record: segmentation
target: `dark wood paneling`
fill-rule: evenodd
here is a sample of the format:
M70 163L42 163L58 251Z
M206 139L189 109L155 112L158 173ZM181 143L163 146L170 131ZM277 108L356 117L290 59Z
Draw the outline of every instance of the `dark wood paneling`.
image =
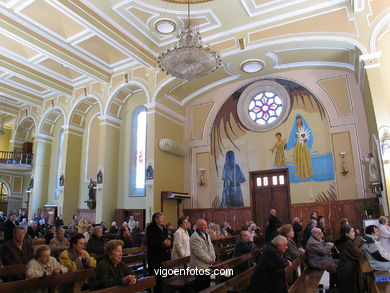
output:
M294 204L291 205L291 217L290 222L292 223L293 218L297 216L301 217L304 226L308 225L310 214L315 211L318 216L322 215L326 217L326 224L325 224L327 239L332 241L337 239L339 236L339 220L345 217L349 219L351 225L357 228L363 233L362 227L363 219L366 219L363 208L363 203L366 201L371 201L375 204L377 211L375 217L379 216L379 201L375 198L368 199L346 200L339 201L321 202ZM252 218L250 207L241 207L239 208L224 208L186 209L183 210L185 216L189 216L192 224L196 223L196 219L203 218L207 221L213 221L219 224L227 220L234 230L240 230L243 224L248 220L256 220ZM266 227L262 226L260 227L264 229ZM286 221L282 221L283 225Z
M231 225L233 230L240 230L242 226L247 220L251 219L251 211L250 207L240 207L238 208L215 208L193 209L184 209L183 212L185 216L189 216L191 224L195 224L197 219L204 218L207 222L212 221L216 223L220 224L225 221L226 221Z
M120 227L124 221L128 220L129 216L133 216L135 220L140 222L140 226L143 230L145 227L145 217L146 213L145 209L116 209L115 212L115 222L116 220L118 226Z

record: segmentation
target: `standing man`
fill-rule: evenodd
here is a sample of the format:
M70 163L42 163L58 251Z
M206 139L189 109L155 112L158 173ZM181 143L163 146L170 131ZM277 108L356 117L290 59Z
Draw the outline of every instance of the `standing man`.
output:
M203 219L197 219L197 229L192 235L190 239L190 267L195 269L196 268L199 270L203 270L203 274L198 273L195 277L195 291L198 292L210 287L210 274L207 274L207 270L215 261L215 253L213 245L211 240L211 236L206 232L207 226L207 222Z
M268 220L268 224L266 228L265 238L265 242L268 243L273 239L273 236L276 236L277 230L281 225L281 221L280 220L276 215L276 211L275 209L271 209L269 212L270 215Z
M13 233L14 230L17 225L19 225L18 220L17 222L17 217L16 213L12 212L9 216L9 217L4 223L4 243L5 243L12 239Z
M261 293L288 293L287 289L286 278L284 270L287 267L292 265L291 262L285 259L284 255L288 247L288 241L286 237L278 235L266 246L262 253L252 278L250 287L252 292Z
M147 228L146 235L147 239L148 263L149 275L156 275L156 280L157 284L155 288L155 293L160 293L162 288L161 289L162 281L162 276L157 274L156 270L160 268L162 262L170 259L170 254L169 249L171 242L168 237L168 232L164 225L164 215L158 212L152 215L152 221Z

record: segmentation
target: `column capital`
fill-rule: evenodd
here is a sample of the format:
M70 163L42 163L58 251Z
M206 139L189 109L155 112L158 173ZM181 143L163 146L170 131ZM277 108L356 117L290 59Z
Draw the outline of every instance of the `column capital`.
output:
M380 51L376 52L362 55L359 56L359 60L364 62L365 67L363 68L368 69L376 67L380 67L380 63L381 53Z

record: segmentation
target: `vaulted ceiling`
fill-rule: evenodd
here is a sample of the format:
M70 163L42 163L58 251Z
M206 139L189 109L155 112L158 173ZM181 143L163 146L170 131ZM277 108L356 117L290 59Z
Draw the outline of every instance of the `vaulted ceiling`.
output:
M109 83L113 75L119 72L143 67L156 73L155 88L162 79L169 79L159 72L155 61L160 51L175 42L180 27L187 16L187 5L158 0L0 0L0 113L15 116L19 109L27 105L41 107L45 100L57 94L70 96L77 87L92 81ZM254 59L264 62L263 74L299 68L337 68L357 73L360 69L358 60L359 54L368 53L370 32L377 16L388 12L390 4L383 0L214 0L191 5L191 22L198 25L204 41L212 45L222 56L224 66L210 76L190 83L172 79L162 87L164 94L183 106L193 94L212 84L216 85L233 80L252 78L251 74L243 72L240 67L244 61ZM162 20L172 22L177 29L172 33L164 34L157 31L155 24ZM355 14L364 9L370 13Z

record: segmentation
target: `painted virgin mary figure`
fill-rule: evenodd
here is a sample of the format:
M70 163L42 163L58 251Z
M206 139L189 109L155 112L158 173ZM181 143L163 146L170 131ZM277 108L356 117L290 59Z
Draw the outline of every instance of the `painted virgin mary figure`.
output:
M239 166L235 162L235 156L233 151L227 151L226 155L224 167L222 175L222 179L224 183L223 186L223 192L222 196L221 207L238 207L243 206L243 199L240 184L246 182L246 180Z
M294 123L292 130L290 134L289 140L286 145L287 150L293 149L293 162L295 169L295 175L299 177L304 181L306 181L306 178L311 177L313 173L310 152L313 142L313 136L309 126L308 125L301 114L297 114Z

